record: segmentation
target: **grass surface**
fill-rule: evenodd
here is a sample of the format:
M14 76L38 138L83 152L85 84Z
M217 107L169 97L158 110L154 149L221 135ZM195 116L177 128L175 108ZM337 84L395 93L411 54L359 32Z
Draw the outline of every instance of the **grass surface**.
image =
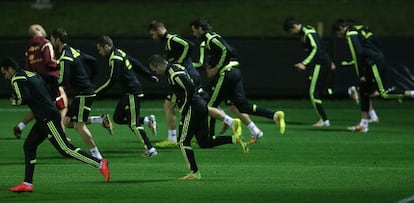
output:
M38 162L34 177L35 189L34 193L16 194L7 191L9 187L16 185L23 180L24 170L22 145L24 140L15 140L11 128L24 116L24 108L10 107L6 100L0 100L0 202L200 202L370 202L396 202L407 197L414 195L414 157L413 126L414 102L375 101L376 110L380 118L380 124L371 124L369 133L365 134L347 132L345 127L356 124L359 120L358 107L350 101L325 101L326 110L331 121L331 127L322 129L310 127L318 118L307 100L299 100L255 101L259 104L275 109L282 109L286 112L287 130L285 135L281 136L273 122L260 117L252 117L258 126L264 131L265 135L258 143L250 145L250 154L244 155L238 145L230 145L209 149L195 149L196 158L204 179L197 181L183 182L176 180L188 171L180 151L176 149L159 149L159 155L152 158L141 158L143 148L126 126L115 125L115 136L110 136L99 124L89 126L102 153L110 162L111 182L106 184L98 170L77 161L63 158L54 150L49 142L45 141L38 150ZM154 142L165 139L166 129L161 100L143 101L141 111L143 115L154 114L158 117L159 136L149 136ZM93 113L96 114L113 111L116 101L106 100L95 101ZM72 143L80 147L86 147L72 128L66 132L72 137ZM248 130L244 128L245 136L248 137ZM23 136L28 132L27 128Z

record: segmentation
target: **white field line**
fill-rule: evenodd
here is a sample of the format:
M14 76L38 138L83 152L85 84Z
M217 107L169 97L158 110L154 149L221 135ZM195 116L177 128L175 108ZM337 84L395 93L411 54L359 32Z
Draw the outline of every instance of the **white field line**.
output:
M409 203L414 201L414 195L411 196L406 198L405 198L396 202L397 203Z

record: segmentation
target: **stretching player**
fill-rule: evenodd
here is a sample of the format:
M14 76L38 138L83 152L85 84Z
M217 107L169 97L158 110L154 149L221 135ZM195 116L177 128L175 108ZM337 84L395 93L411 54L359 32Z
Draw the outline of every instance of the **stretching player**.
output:
M100 93L105 89L117 82L121 85L124 94L119 101L114 112L113 119L115 123L123 125L128 125L137 138L144 143L145 151L143 154L144 157L151 157L157 155L158 153L156 149L151 143L142 125L147 120L148 122L148 117L144 118L140 118L140 103L144 95L143 90L137 76L135 75L134 68L134 64L139 61L128 55L123 51L114 47L112 39L108 36L101 36L97 42L96 47L100 55L108 57L110 72L108 78L101 86L96 89L96 93ZM143 66L141 66L139 70L143 76L152 81L158 82L158 78Z
M178 137L178 144L189 167L190 172L179 180L192 180L201 179L201 174L198 169L195 159L194 152L191 146L191 138L195 135L198 143L201 148L208 148L225 144L239 143L246 154L248 151L248 146L243 140L240 123L240 120L235 119L233 123L234 136L217 136L213 138L208 135L208 108L206 102L197 90L198 89L190 76L182 65L169 63L160 55L154 55L149 58L150 68L159 75L167 75L168 80L173 94L177 99L176 101L181 115Z
M110 174L107 159L100 160L90 155L86 152L74 146L67 141L61 125L61 117L46 88L44 80L38 74L28 71L24 71L21 69L17 69L17 63L10 59L6 59L1 62L0 71L4 78L11 81L13 92L11 99L12 105L28 105L32 111L36 121L25 140L24 146L25 162L25 178L23 183L9 189L12 192L33 192L33 176L37 159L37 147L47 138L58 151L64 156L73 158L98 168L103 175L107 183L110 179Z

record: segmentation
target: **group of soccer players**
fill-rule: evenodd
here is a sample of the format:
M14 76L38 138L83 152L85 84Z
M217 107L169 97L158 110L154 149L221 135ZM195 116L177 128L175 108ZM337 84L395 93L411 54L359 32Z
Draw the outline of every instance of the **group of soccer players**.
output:
M348 130L355 132L368 132L368 126L369 122L379 122L379 119L373 107L371 97L380 97L386 99L398 99L406 97L412 98L414 95L414 90L399 90L392 88L389 80L387 85L382 76L385 66L383 53L379 46L378 42L371 30L367 26L355 24L353 20L344 20L340 19L335 22L332 27L332 31L337 37L346 39L352 58L351 62L347 62L346 65L354 65L357 77L359 78L358 91L356 87L349 88L349 93L354 95L353 98L360 100L361 119L358 125L348 127ZM330 69L335 70L336 66L330 58L316 29L308 25L304 25L298 20L294 18L287 18L284 23L284 30L292 34L300 36L301 41L306 53L306 58L293 66L307 72L309 76L308 84L310 100L321 119L312 126L319 127L327 127L331 125L324 108L322 104L322 95L326 95L328 91L327 84L327 73Z
M110 179L108 161L101 155L91 133L86 126L90 123L100 123L113 134L112 124L108 114L100 116L90 116L94 97L118 82L123 92L113 113L113 121L120 125L127 125L136 137L145 144L144 158L156 156L158 152L149 139L144 128L147 125L153 133L157 133L155 115L140 116L140 105L144 92L136 73L153 82L159 82L158 75L166 75L171 89L164 102L164 108L168 130L168 139L155 145L160 147L177 146L181 149L190 172L179 180L192 180L201 179L191 144L192 137L196 136L197 144L202 148L209 148L225 144L240 144L244 153L249 151L248 144L242 136L241 123L245 124L250 132L250 143L254 143L264 135L251 119L249 115L261 116L272 120L279 128L281 135L285 132L286 125L283 110L274 111L248 102L244 89L238 59L234 49L226 40L212 30L211 26L205 19L197 19L190 23L192 36L201 39L199 60L193 63L191 57L194 46L192 42L176 34L170 33L162 22L152 21L149 25L148 30L151 37L164 43L164 53L151 56L149 60L149 69L138 60L117 47L109 36L102 36L97 40L96 47L99 54L108 58L109 72L105 81L97 87L93 87L86 66L95 66L96 58L68 45L68 33L62 27L52 31L49 42L46 38L46 33L41 25L33 25L28 28L32 38L26 51L26 65L22 70L13 59L7 58L1 61L1 74L10 81L13 88L12 105L28 105L32 111L14 128L16 137L20 138L20 133L28 122L35 117L36 121L24 142L25 162L25 181L9 190L15 192L33 192L33 178L37 147L47 138L62 155L74 158L98 168L108 183ZM339 37L347 37L355 68L360 79L358 95L361 99L361 120L358 125L350 127L350 131L368 132L368 120L378 121L370 99L375 93L384 98L414 97L414 91L406 91L399 94L394 94L382 84L379 70L383 64L383 54L377 46L370 30L365 26L355 25L349 21L339 21L333 26L333 30ZM293 18L287 18L283 28L290 33L300 35L307 54L307 58L293 66L309 73L309 94L311 102L320 117L314 127L329 127L330 123L323 107L321 97L327 70L337 68L326 52L315 29ZM91 154L81 150L70 144L70 138L65 135L64 128L74 128L80 135L85 144L90 148ZM223 121L224 127L232 127L232 135L215 136L215 119ZM219 107L223 101L237 118L230 117ZM174 107L178 107L181 116L177 134ZM198 71L199 66L204 68L208 81L202 81ZM74 95L69 106L65 91L70 90Z

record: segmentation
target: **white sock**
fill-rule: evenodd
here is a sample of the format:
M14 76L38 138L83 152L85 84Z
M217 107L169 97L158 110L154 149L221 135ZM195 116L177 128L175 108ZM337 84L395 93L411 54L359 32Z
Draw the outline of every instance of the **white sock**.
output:
M374 109L370 110L369 111L369 115L372 120L378 120L378 117Z
M17 125L20 130L23 131L24 127L25 129L26 124L22 122L21 122Z
M254 122L250 122L247 126L251 133L255 134L259 134L260 130L255 124Z
M102 160L103 158L99 151L97 147L92 148L90 149L92 156L98 159Z
M233 120L233 118L232 118L227 115L224 117L224 118L223 122L229 126L232 126Z
M90 116L89 118L88 116L88 121L93 124L102 124L103 122L103 120L101 116Z
M144 119L144 125L148 125L149 124L149 120L148 116L145 116Z
M361 119L360 124L361 126L368 127L368 119Z
M174 130L168 130L168 140L171 142L177 142L176 132L175 128Z
M26 186L31 186L32 184L33 183L23 182Z
M410 92L410 96L413 97L414 97L414 90L411 90Z
M277 115L275 111L273 118L274 121L276 121L277 117Z

